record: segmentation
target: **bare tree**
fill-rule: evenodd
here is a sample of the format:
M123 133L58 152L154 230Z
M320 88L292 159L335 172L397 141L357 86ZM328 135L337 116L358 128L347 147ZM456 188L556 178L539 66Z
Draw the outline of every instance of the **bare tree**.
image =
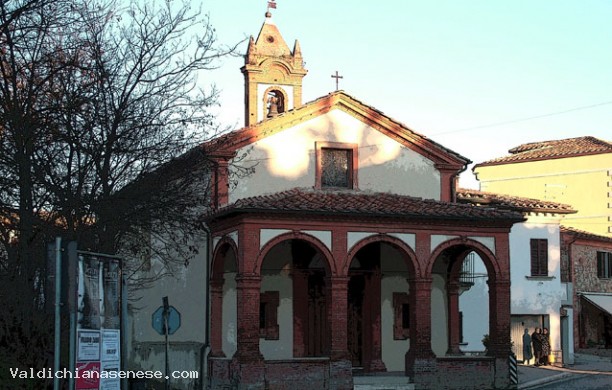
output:
M109 253L120 253L133 260L141 252L156 257L163 266L160 272L171 272L177 265L184 266L195 252L194 241L203 230L199 216L208 205L207 159L199 145L220 131L209 108L216 104L217 92L213 86L204 89L206 72L216 66L220 58L234 53L235 47L217 46L214 30L199 10L192 10L188 2L108 2L40 0L12 0L0 4L0 271L2 300L11 302L0 320L0 344L9 339L20 340L11 352L31 350L31 342L38 335L40 351L49 351L48 325L44 316L38 322L30 317L44 304L44 244L59 231L68 239L78 240L80 248ZM26 355L18 363L33 367L46 367L49 354ZM145 263L129 262L129 270L136 271ZM42 361L34 361L31 356L43 356Z

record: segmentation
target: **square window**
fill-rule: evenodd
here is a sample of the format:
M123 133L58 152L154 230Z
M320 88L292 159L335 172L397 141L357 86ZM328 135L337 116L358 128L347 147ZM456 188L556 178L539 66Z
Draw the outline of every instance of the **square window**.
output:
M353 144L324 142L316 142L316 175L315 188L319 189L326 188L339 188L352 189L357 188L357 145Z
M321 151L321 187L328 187L351 188L350 183L350 150L344 149L323 148Z

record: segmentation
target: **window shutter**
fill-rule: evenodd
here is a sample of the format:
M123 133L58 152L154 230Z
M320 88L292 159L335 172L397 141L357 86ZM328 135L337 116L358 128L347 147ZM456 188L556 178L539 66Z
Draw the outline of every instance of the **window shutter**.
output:
M547 239L531 239L530 242L531 266L531 276L548 276L548 243Z
M539 267L540 275L544 275L547 276L548 274L548 243L546 239L540 239L542 240L538 240L539 246Z
M531 238L530 242L531 264L531 276L538 275L538 245L536 240Z

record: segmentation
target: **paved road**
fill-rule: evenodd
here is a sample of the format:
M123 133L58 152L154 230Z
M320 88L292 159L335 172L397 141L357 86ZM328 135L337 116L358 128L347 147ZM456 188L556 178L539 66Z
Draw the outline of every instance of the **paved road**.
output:
M563 380L536 387L532 387L531 389L546 390L572 390L576 389L581 390L612 390L612 375L584 374L577 374Z

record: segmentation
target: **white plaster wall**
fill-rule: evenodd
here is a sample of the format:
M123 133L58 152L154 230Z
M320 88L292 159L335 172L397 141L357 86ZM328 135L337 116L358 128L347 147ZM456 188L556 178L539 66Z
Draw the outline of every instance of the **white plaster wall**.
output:
M151 326L151 316L162 304L162 297L167 296L171 306L181 313L181 327L170 337L171 341L181 342L198 340L204 342L204 334L196 331L203 328L206 318L206 291L204 282L207 276L205 239L202 241L199 254L191 260L188 266L177 265L174 275L162 277L149 288L143 289L132 289L130 293L137 303L133 304L130 313L129 323L132 329L132 337L135 342L150 341L163 341L165 337L158 334ZM157 268L155 264L151 272L155 272Z
M560 248L559 223L558 219L529 216L527 222L514 225L511 231L510 240L511 268L511 314L549 314L550 324L551 346L553 350L560 350L560 321L559 314L562 302L567 299L565 285L560 282ZM530 261L530 242L531 238L548 239L548 274L553 278L547 279L538 278L532 279L526 277L531 276Z
M393 296L393 292L401 292L408 293L408 283L406 277L396 276L390 276L388 277L383 277L381 283L381 312L382 346L382 359L388 371L403 371L405 367L405 357L410 345L410 340L394 340L394 336L393 327L394 323Z
M225 281L223 287L223 302L222 335L222 343L223 351L226 357L231 358L237 350L237 302L235 273L225 273L224 275Z
M201 349L206 341L206 312L207 314L205 281L207 277L206 255L207 251L206 240L202 239L199 243L199 254L191 260L188 266L177 265L175 270L174 275L162 277L148 288L142 288L128 285L129 293L132 300L129 305L126 332L122 335L127 345L126 365L132 369L141 369L164 370L164 361L157 356L164 350L165 338L152 328L152 314L163 304L162 297L167 296L170 304L181 314L181 324L179 329L173 334L169 336L170 347L169 352L172 363L171 367L178 369L199 370ZM151 269L145 276L151 276L160 271L161 264L153 259ZM189 364L179 363L189 361ZM123 293L128 294L128 290Z
M315 183L315 142L320 141L354 143L359 145L359 171L358 175L359 189L408 195L432 199L440 199L440 176L430 160L400 144L341 110L335 109L323 115L304 122L261 140L238 151L237 156L248 155L243 161L234 163L248 167L255 165L255 172L247 177L239 179L239 185L230 188L229 201L233 202L241 198L286 190L297 187L312 188ZM231 168L232 181L237 179Z
M431 345L433 352L438 356L445 356L448 349L448 316L447 312L448 304L445 286L446 282L444 277L438 274L433 274L432 290L431 295L431 318L432 322L431 327L432 336Z
M279 327L279 340L266 340L260 337L260 350L265 360L286 359L291 359L293 355L293 294L292 281L288 273L275 275L266 275L262 278L261 291L279 291L278 323Z
M183 265L175 265L172 275L161 277L147 288L136 285L128 285L130 301L128 311L126 331L122 335L126 344L125 366L129 370L165 370L165 338L152 328L152 314L163 304L162 297L167 296L170 304L181 314L181 324L174 334L169 335L169 369L196 371L206 376L205 354L206 332L206 286L204 282L207 278L207 240L203 237L195 243L199 249L199 254L192 259L187 267ZM143 272L143 277L153 277L163 271L163 265L152 258L150 270ZM194 389L196 379L180 381L171 380L170 384L178 389Z

